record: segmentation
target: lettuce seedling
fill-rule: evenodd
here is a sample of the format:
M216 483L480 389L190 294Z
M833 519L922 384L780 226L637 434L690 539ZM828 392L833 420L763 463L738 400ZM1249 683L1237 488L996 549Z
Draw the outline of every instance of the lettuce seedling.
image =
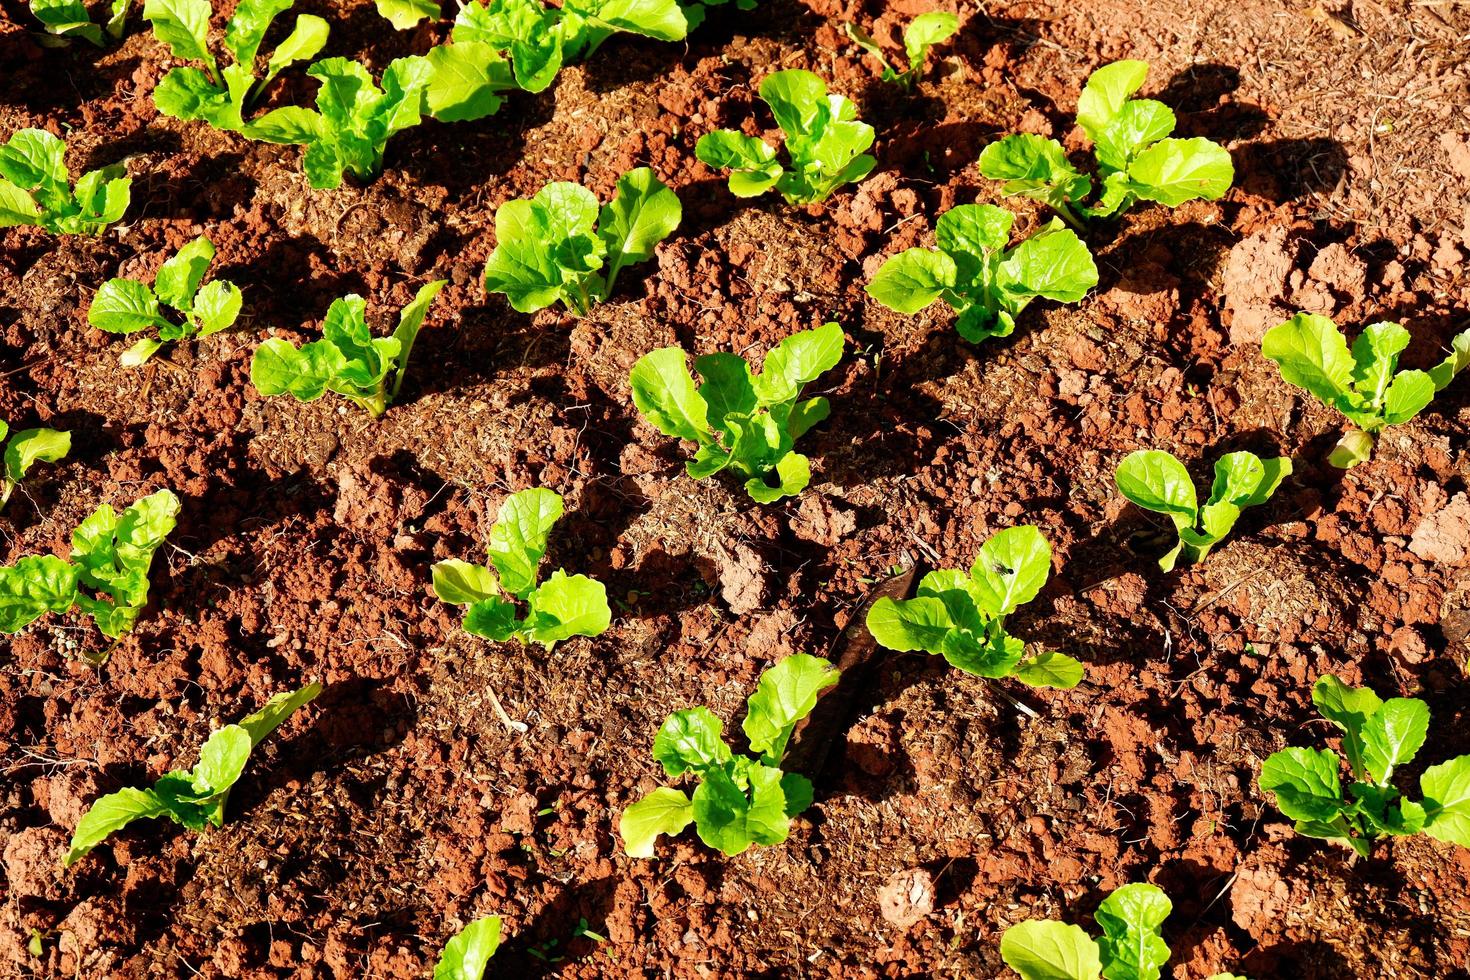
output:
M502 921L500 916L491 915L473 921L447 942L434 969L432 980L483 980L490 959L498 949L502 931Z
M387 143L392 135L421 123L427 88L436 70L426 57L410 56L393 60L383 74L381 88L374 84L368 70L357 62L338 57L316 61L306 72L321 83L316 99L317 110L292 105L276 109L247 124L242 132L251 138L275 144L306 145L302 166L313 189L332 189L340 186L345 171L362 181L372 180L381 172Z
M650 168L637 168L620 177L614 198L599 211L596 195L575 183L557 182L546 185L530 200L509 200L496 211L497 244L484 268L487 293L504 293L516 311L528 314L559 301L576 316L585 315L593 303L605 301L612 293L618 273L626 266L651 259L655 246L676 229L683 215L678 196L658 179Z
M915 598L908 600L881 598L871 607L865 624L879 645L900 652L921 651L942 656L960 670L986 678L1014 677L1029 685L1071 689L1084 677L1083 664L1062 653L1044 652L1025 658L1025 642L1006 633L1004 618L1035 597L1046 582L1051 570L1051 549L1039 530L1032 526L1019 526L999 531L984 543L970 572L946 569L929 572L920 582Z
M411 28L426 18L432 21L437 20L441 17L441 6L438 0L375 0L376 11L391 23L395 30L403 31Z
M265 340L252 356L251 381L262 395L290 394L303 402L311 402L331 390L367 410L372 417L377 418L398 398L414 343L432 302L447 281L439 280L422 285L412 302L401 311L397 328L389 338L373 338L366 321L364 298L352 294L332 302L323 326L323 339L297 347L280 338ZM391 388L387 382L391 373L394 378Z
M203 68L189 66L172 68L154 90L154 103L162 114L185 121L201 120L224 131L245 132L244 112L287 66L314 57L325 45L329 31L328 22L314 15L298 15L292 32L269 55L263 77L256 74L256 55L273 20L292 6L295 0L242 0L227 24L223 43L233 62L222 70L207 46L212 8L211 0L145 0L142 16L152 24L156 37L168 46L176 58L203 63Z
M1247 451L1228 453L1216 460L1211 495L1203 506L1198 505L1194 484L1182 462L1166 451L1139 450L1126 457L1116 470L1115 483L1124 496L1141 508L1170 516L1180 537L1178 543L1158 561L1162 571L1172 571L1181 556L1186 564L1204 560L1213 546L1227 535L1245 507L1260 505L1270 499L1284 478L1292 472L1291 459L1284 457L1265 460Z
M70 432L46 428L34 428L17 431L5 442L10 427L4 420L0 420L0 443L5 445L3 456L3 468L0 472L0 511L4 507L21 481L36 462L57 462L66 456L72 445Z
M467 606L462 625L466 632L501 643L514 638L523 643L540 643L548 652L557 643L574 636L598 636L610 625L611 613L603 584L584 575L569 575L559 568L543 583L539 583L539 566L547 549L550 530L563 514L563 499L558 493L541 487L515 492L507 498L490 532L487 567L456 559L437 562L432 568L432 589L437 598L450 604ZM522 617L516 604L524 603L528 611Z
M189 771L175 770L165 774L149 790L130 787L99 798L82 817L75 830L64 865L69 868L107 838L136 819L166 817L190 830L203 831L207 826L222 827L229 793L243 772L252 751L296 710L313 700L321 691L321 685L313 683L295 692L273 695L259 711L214 732L201 748L199 762Z
M813 786L804 775L783 772L780 765L796 725L812 711L821 692L839 682L839 671L823 659L798 652L781 660L762 674L755 692L747 699L747 713L742 726L752 755L735 755L722 738L722 721L705 706L673 712L664 722L653 742L653 755L671 779L691 773L699 782L691 797L671 786L660 787L623 811L619 828L627 854L636 858L653 857L655 841L660 834L677 835L692 821L702 842L730 856L741 854L753 844L775 845L789 837L790 820L813 803Z
M1093 916L1101 934L1095 941L1081 927L1051 920L1029 920L1007 928L1001 938L1000 951L1005 964L1026 980L1158 980L1171 952L1161 935L1161 927L1172 910L1172 903L1162 889L1146 882L1122 885L1101 902ZM1211 980L1225 980L1225 975L1218 975Z
M1353 781L1342 791L1339 756L1331 751L1291 746L1270 756L1261 767L1260 789L1274 793L1281 813L1294 820L1296 833L1342 843L1367 858L1374 841L1382 835L1405 836L1422 832L1434 838L1470 848L1470 754L1425 769L1419 780L1422 802L1409 801L1392 783L1395 770L1411 762L1425 741L1431 715L1423 700L1408 698L1382 699L1368 688L1351 688L1334 675L1325 675L1313 687L1313 700L1322 715L1344 732L1342 743Z
M1348 469L1370 458L1377 434L1386 426L1404 423L1415 416L1470 363L1470 329L1452 338L1450 356L1429 371L1409 370L1396 372L1399 356L1412 339L1407 330L1397 323L1381 322L1368 325L1349 348L1345 337L1330 318L1316 314L1300 313L1264 334L1261 353L1277 365L1284 380L1309 392L1328 407L1336 409L1358 428L1345 433L1328 458L1331 465Z
M117 164L88 172L71 187L64 158L66 147L61 139L44 130L24 129L16 132L0 149L0 226L35 225L57 234L78 234L99 235L109 225L121 219L130 202L130 178L125 177L123 165Z
M761 375L754 375L748 362L736 354L718 353L695 357L694 366L703 381L697 387L687 368L685 351L677 347L659 348L641 357L629 374L634 403L644 418L665 435L696 442L699 450L685 466L689 477L703 479L728 468L743 479L749 496L761 504L799 493L810 481L809 458L793 451L794 442L829 415L830 405L823 396L800 400L802 388L836 365L843 354L844 338L840 325L828 322L819 328L792 334L767 354Z
M101 24L94 23L85 3L80 0L28 0L31 13L43 24L46 34L40 42L48 46L64 45L73 38L80 37L99 47L105 46L104 36L117 41L124 32L126 18L133 0L110 0L107 20Z
M1142 85L1149 69L1145 62L1127 59L1104 66L1090 76L1079 99L1076 120L1092 142L1101 186L1100 200L1090 208L1081 205L1092 191L1092 179L1072 166L1060 142L1030 134L1014 134L988 146L979 157L980 172L987 178L1004 181L1004 193L1029 197L1045 203L1080 231L1079 212L1088 217L1114 217L1141 199L1174 207L1193 199L1217 200L1230 188L1235 174L1230 154L1223 147L1205 138L1182 139L1170 137L1176 122L1174 111L1156 100L1130 98Z
M937 248L912 248L888 259L865 289L868 294L884 306L909 316L941 299L959 314L955 329L971 343L1012 334L1016 318L1032 299L1040 297L1068 303L1080 301L1098 282L1098 272L1090 251L1075 233L1056 220L1007 250L1014 214L991 204L958 206L940 216L936 224Z
M240 288L230 282L216 279L201 288L201 282L215 256L215 248L207 237L201 236L186 245L161 266L151 286L134 279L115 278L104 283L94 297L87 314L90 325L111 333L128 334L156 328L158 336L141 339L119 357L121 365L131 367L143 364L167 342L213 334L232 326L241 311L242 299ZM164 316L161 306L170 308L181 314L183 323Z
M113 640L130 631L147 602L149 586L148 572L155 552L175 526L180 505L176 496L168 490L161 490L134 503L119 516L110 505L103 504L73 532L70 561L51 555L26 557L9 566L0 567L0 634L16 633L48 612L65 613L75 608L92 617L100 632Z
M696 158L714 169L732 169L728 182L731 192L739 197L754 197L774 187L791 204L812 204L826 199L838 186L863 180L875 166L875 159L865 152L874 143L874 128L856 119L856 106L842 95L829 95L826 84L816 74L794 68L767 75L759 90L784 134L789 166L777 162L777 150L760 139L731 130L719 130L702 136L696 145Z
M896 84L906 89L912 89L914 83L923 74L929 50L934 46L950 38L958 29L958 18L954 13L935 11L919 15L905 29L903 38L908 69L900 73L893 68L874 39L855 24L846 23L846 30L849 37L883 66L882 81Z

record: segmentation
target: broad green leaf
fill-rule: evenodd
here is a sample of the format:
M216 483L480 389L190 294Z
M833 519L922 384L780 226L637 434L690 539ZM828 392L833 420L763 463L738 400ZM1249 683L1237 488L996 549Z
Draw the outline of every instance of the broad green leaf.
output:
M63 233L98 234L107 226L121 219L130 203L130 178L114 176L121 171L121 166L112 166L86 173L75 185L74 198L81 211L80 215L60 221L57 226Z
M71 449L71 432L46 428L32 428L16 432L7 444L4 454L5 478L14 483L19 483L36 461L55 462L65 457ZM0 430L0 439L5 433Z
M760 374L755 378L754 389L762 405L770 405L792 401L799 397L801 388L832 368L841 360L844 344L843 330L836 322L828 322L817 328L796 333L783 340L767 354Z
M713 429L726 431L724 423L727 416L747 416L757 409L757 398L753 385L753 379L748 362L737 355L722 352L696 357L694 361L695 369L702 381L696 392L706 405L706 422Z
M168 46L175 58L204 62L212 75L216 69L215 60L208 50L207 41L212 10L209 0L145 0L142 17L152 24L155 35Z
M1007 256L998 269L996 280L1014 314L1032 298L1039 296L1057 301L1070 303L1080 301L1098 282L1098 271L1090 251L1071 229L1053 227L1032 236L1019 244Z
M761 674L756 691L748 698L748 712L742 726L752 751L761 754L767 765L778 766L796 725L812 711L822 691L837 684L840 673L826 660L798 652L785 658Z
M162 316L157 299L149 286L135 280L116 278L107 281L97 291L88 310L88 321L92 326L108 332L126 334L169 325L169 321Z
M1173 516L1181 526L1193 525L1198 507L1195 488L1187 470L1171 453L1158 450L1138 450L1126 457L1116 470L1115 481L1121 493L1136 505L1148 510Z
M1044 652L1018 663L1014 676L1022 682L1031 686L1064 689L1074 688L1085 677L1085 669L1079 661L1067 655L1055 652Z
M1364 763L1368 773L1380 786L1387 785L1396 768L1412 760L1425 741L1430 715L1427 705L1420 699L1394 698L1385 701L1379 709L1368 718L1361 730L1364 753Z
M1006 615L1034 598L1048 579L1051 569L1051 548L1037 527L1022 525L999 531L983 544L971 571L971 590L977 605L991 616Z
M787 419L789 434L793 440L801 438L812 427L829 417L830 405L826 398L815 397L794 404Z
M1288 817L1300 821L1331 822L1346 806L1339 783L1339 758L1331 751L1297 747L1290 747L1270 756L1263 764L1259 779L1260 789L1276 793L1278 809Z
M556 263L551 246L556 243L546 210L534 201L512 200L500 206L496 213L496 246L489 257L484 272L486 292L505 294L515 310L522 313L535 312L562 298L563 275Z
M325 131L323 115L306 107L286 106L269 112L246 125L243 132L249 138L275 144L310 144L320 139Z
M980 171L986 178L1004 181L1003 192L1008 195L1022 195L1048 202L1053 206L1078 201L1085 197L1091 188L1091 178L1077 171L1068 160L1062 145L1055 140L1032 134L1013 134L987 146L978 159Z
M313 58L325 47L329 33L329 23L320 17L308 14L298 16L292 31L274 50L268 59L266 72L260 83L261 88L268 84L290 65Z
M530 488L510 495L502 505L499 515L490 532L489 560L499 574L502 589L523 599L536 586L538 566L546 551L550 530L563 514L563 501L559 494L544 488Z
M607 288L610 293L618 271L628 264L644 262L651 258L655 247L677 228L682 217L682 207L676 194L659 180L651 169L644 167L628 171L618 180L615 198L602 208L598 222L598 234L607 246Z
M781 770L754 764L748 767L749 795L736 784L723 768L714 768L707 771L692 797L692 807L698 835L705 844L730 856L741 854L753 843L771 845L785 840L789 832L789 820L785 812L785 796L780 784Z
M1390 425L1401 424L1413 418L1429 404L1436 392L1434 382L1428 373L1416 370L1408 370L1397 374L1385 394L1383 406L1383 420Z
M684 351L676 346L654 350L640 358L630 373L630 384L635 405L644 418L665 435L700 442L709 441L708 407L698 392L688 369Z
M1158 980L1162 968L1169 958L1170 951L1159 932L1173 907L1163 890L1149 883L1135 883L1120 887L1100 903L1094 917L1104 934L1099 943L1105 965L1103 975L1110 980Z
M885 597L879 599L869 611L866 621L867 628L879 644L886 648L902 652L921 650L930 653L940 654L945 636L954 629L954 623L944 602L936 597L920 597L909 600L895 600Z
M1148 63L1138 60L1119 60L1095 70L1088 79L1079 97L1076 116L1077 122L1094 143L1098 143L1105 130L1111 125L1130 97L1142 87L1148 72Z
M64 613L76 602L78 573L73 565L55 556L25 556L12 565L0 567L0 634L16 633L48 612Z
M722 739L723 725L719 718L704 706L672 712L660 727L653 744L653 756L663 767L668 776L677 777L690 770L700 772L713 765L721 765L731 760L731 752Z
M317 697L323 689L319 683L311 683L293 692L284 692L274 695L257 711L234 723L249 735L252 748L257 746L297 710Z
M261 394L269 396L288 392L301 401L312 401L324 395L328 385L346 366L346 359L334 345L326 342L309 343L298 349L285 340L272 338L261 343L252 359L250 375L252 383Z
M155 279L153 290L159 301L181 311L189 311L204 275L215 256L215 248L208 238L201 236L187 244L161 266Z
M292 0L242 0L237 6L226 27L224 43L238 64L252 70L255 58L261 43L270 25L278 15L292 5Z
M1078 926L1052 921L1032 920L1020 923L1005 930L1001 938L1000 949L1002 960L1025 980L1100 980L1102 965L1098 945Z
M758 138L726 129L705 134L697 141L695 153L697 159L713 169L731 169L735 171L729 178L730 191L738 197L756 196L771 188L782 175L784 169L776 160L776 150Z
M757 503L768 504L787 496L795 496L808 486L810 481L810 463L808 458L801 453L787 452L776 464L775 468L768 474L747 479L746 484L747 493ZM775 486L770 481L770 476L775 476Z
M936 224L936 239L938 247L953 258L960 269L963 278L970 279L977 275L985 259L993 253L1004 249L1009 242L1011 230L1014 222L1014 214L1008 210L991 205L958 205L938 217ZM968 263L962 261L962 257L969 257L975 261Z
M1345 339L1331 319L1316 314L1301 313L1266 332L1262 342L1262 355L1276 363L1285 381L1308 391L1329 407L1336 406L1349 392L1356 366Z
M950 256L942 252L924 248L911 248L888 259L865 288L868 295L881 304L901 314L911 315L937 301L945 289L954 287L957 275L956 264Z
M449 559L435 563L432 567L432 579L431 590L440 601L456 605L467 605L497 596L499 592L498 583L494 571L487 567L458 559Z
M427 55L434 69L433 79L426 90L430 115L443 122L472 121L494 114L504 102L501 93L517 88L510 65L491 45L479 42L457 41L452 44L434 46Z
M398 352L395 367L396 374L394 384L389 395L390 401L396 400L406 373L409 358L419 332L432 304L448 281L441 279L423 284L417 291L413 300L400 311L399 321L391 338L398 342Z
M199 327L199 335L203 337L225 330L234 324L242 308L243 297L239 287L227 281L214 280L201 288L194 298L192 314Z
M99 26L92 23L85 5L77 0L30 0L30 11L44 26L48 34L63 38L80 37L99 47L103 46L102 32Z
M411 28L423 19L438 20L441 15L439 0L375 0L375 5L378 13L388 20L395 29L401 31Z
M0 177L0 227L37 224L41 213L31 195L7 179Z
M168 808L162 800L151 791L128 787L97 799L79 821L72 838L70 848L63 862L64 866L69 867L88 853L110 835L137 819L157 817L168 813Z
M1173 131L1176 121L1174 113L1165 105L1153 100L1136 100L1125 103L1109 125L1095 137L1095 151L1102 172L1127 170L1130 161L1146 147L1168 136Z
M250 734L243 728L237 725L228 725L213 733L201 749L199 762L190 773L196 793L205 798L219 795L229 790L240 777L248 760L253 745Z
M683 40L687 34L688 25L683 11L676 0L581 0L571 6L618 30L666 41Z
M796 135L813 134L820 120L831 115L827 100L827 86L820 77L811 72L799 69L790 69L771 73L764 78L759 89L760 98L766 102L777 122L788 138Z
M1172 207L1194 199L1217 200L1229 190L1234 178L1233 162L1228 150L1205 138L1181 139L1170 138L1161 140L1139 153L1127 170L1133 192L1141 199L1158 202Z
M904 44L910 72L921 72L930 48L948 39L958 30L958 17L952 13L941 11L932 11L918 15L904 31Z
M1354 388L1373 406L1380 406L1393 377L1400 353L1409 345L1411 337L1408 331L1396 323L1380 322L1366 326L1353 343L1351 349L1354 365L1352 375Z
M981 677L1000 678L1013 676L1024 658L1025 643L999 630L989 634L972 632L968 630L954 630L945 636L940 652L947 662L958 669Z
M37 203L47 210L58 210L64 205L67 194L68 173L64 161L66 146L61 139L42 129L22 129L14 133L0 149L0 175L19 187L31 192Z
M1344 732L1343 746L1353 771L1360 779L1365 778L1364 749L1362 739L1362 731L1367 722L1383 705L1382 700L1369 688L1352 688L1330 673L1319 678L1313 688L1313 700L1320 713Z
M558 181L546 184L533 198L533 202L543 209L548 219L548 230L555 239L566 239L591 234L597 221L599 210L596 197L592 192L578 184L564 181Z
M499 916L491 915L472 921L447 942L434 968L433 980L483 980L489 959L497 952L501 937L502 921ZM437 17L437 3L436 10L432 16Z
M1426 817L1424 831L1434 838L1470 848L1470 755L1464 755L1426 769L1420 779L1420 786Z
M498 642L505 642L517 633L519 626L515 604L497 596L492 596L472 603L466 611L462 624L466 632Z
M598 636L610 625L611 613L603 584L584 575L568 575L562 570L557 570L529 596L531 615L524 630L527 641L540 643L549 651L556 643L575 636Z
M627 855L636 858L651 858L654 854L654 843L660 834L674 836L682 832L695 817L693 804L683 792L667 787L660 787L636 803L626 808L620 818L619 829Z
M1437 390L1441 390L1449 384L1459 372L1470 366L1470 330L1466 330L1451 339L1451 352L1443 361L1428 372ZM0 199L0 226L4 223L4 202Z
M1214 477L1209 503L1227 502L1242 505L1243 501L1252 499L1266 475L1266 467L1262 460L1253 453L1245 451L1224 454L1215 462Z

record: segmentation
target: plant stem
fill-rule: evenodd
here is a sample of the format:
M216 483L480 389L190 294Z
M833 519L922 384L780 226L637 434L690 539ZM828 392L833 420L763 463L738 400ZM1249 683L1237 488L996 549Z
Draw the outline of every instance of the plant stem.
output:
M1048 202L1060 217L1080 235L1085 235L1087 230L1085 226L1076 215L1069 204L1064 200L1058 198Z

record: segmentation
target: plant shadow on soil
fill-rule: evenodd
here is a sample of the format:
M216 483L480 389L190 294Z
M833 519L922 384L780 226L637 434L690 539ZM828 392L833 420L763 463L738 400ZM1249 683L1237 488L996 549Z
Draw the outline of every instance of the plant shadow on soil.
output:
M300 329L308 322L324 319L332 299L354 292L363 292L365 285L360 272L344 266L335 253L313 235L275 237L263 250L244 262L223 264L212 272L214 278L234 282L247 296L248 317L251 329L274 326L292 330ZM418 342L422 344L432 331L425 330Z

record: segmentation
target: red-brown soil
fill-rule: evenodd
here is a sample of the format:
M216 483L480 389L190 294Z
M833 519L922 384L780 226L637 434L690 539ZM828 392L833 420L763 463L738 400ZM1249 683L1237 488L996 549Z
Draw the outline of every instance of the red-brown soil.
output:
M0 656L0 975L74 977L424 977L445 938L477 914L507 917L494 976L1000 976L999 933L1026 917L1086 918L1119 883L1151 879L1177 903L1166 929L1178 978L1470 977L1470 852L1426 839L1391 840L1367 862L1294 834L1254 785L1261 759L1279 747L1331 738L1310 705L1310 683L1324 671L1430 702L1435 722L1421 765L1468 752L1470 381L1463 379L1346 475L1322 463L1340 422L1281 381L1255 342L1283 310L1322 309L1346 324L1402 319L1416 335L1407 362L1427 364L1470 316L1470 10L1420 0L1122 0L939 4L964 23L912 97L884 85L841 29L854 18L883 38L934 3L764 0L755 14L722 9L684 45L617 39L539 96L519 96L483 123L422 126L395 138L376 184L315 193L299 171L299 154L158 116L150 93L170 61L151 35L136 31L114 50L41 50L20 26L21 3L2 0L0 136L33 125L67 135L73 170L127 157L134 202L125 222L98 240L0 232L0 418L73 430L73 456L36 472L0 520L0 561L65 548L70 528L102 500L121 505L164 485L184 498L180 527L155 563L153 607L109 657L85 622L50 619L7 641ZM1055 549L1055 576L1014 629L1087 661L1088 681L1060 694L979 681L920 654L889 657L787 844L725 860L686 834L652 861L629 861L614 835L618 811L660 781L647 747L669 710L702 703L732 721L760 671L783 653L826 650L874 582L915 561L966 567L987 535L1017 522L1042 525ZM956 203L997 198L973 164L987 141L1018 128L1077 141L1069 122L1083 78L1119 56L1151 61L1150 93L1176 106L1186 135L1211 135L1234 152L1238 184L1222 202L1137 210L1092 235L1103 283L1077 307L1036 303L1013 338L975 348L959 340L940 306L908 318L864 302L862 287L887 254L929 239L935 215ZM675 446L636 418L626 371L654 345L761 353L792 330L841 321L854 348L830 377L831 420L806 437L814 484L800 499L760 508L732 483L688 481ZM585 320L516 314L479 284L497 205L562 178L606 194L632 165L651 165L684 198L685 226ZM433 560L475 556L506 493L539 483L568 497L552 560L603 579L617 602L610 631L545 652L470 638L426 589ZM691 150L710 128L769 126L753 86L774 67L809 67L856 100L878 132L875 175L812 210L734 199ZM360 291L378 323L436 277L450 280L419 343L403 400L376 423L339 400L261 399L247 383L250 352L271 329L310 338L334 297ZM327 691L254 758L221 830L194 836L164 822L137 824L67 873L58 864L79 814L98 795L189 763L210 729L309 679ZM1297 473L1202 565L1165 576L1129 542L1161 525L1117 496L1110 475L1124 453L1170 447L1198 474L1225 448L1294 455ZM123 340L87 328L89 294L110 275L145 273L202 231L247 299L238 328L120 372ZM393 34L366 0L304 0L335 24L328 50L378 66L435 42L443 26ZM899 872L924 884L913 925L885 922L879 898ZM272 99L306 103L315 87L297 78ZM573 937L580 919L607 941Z

